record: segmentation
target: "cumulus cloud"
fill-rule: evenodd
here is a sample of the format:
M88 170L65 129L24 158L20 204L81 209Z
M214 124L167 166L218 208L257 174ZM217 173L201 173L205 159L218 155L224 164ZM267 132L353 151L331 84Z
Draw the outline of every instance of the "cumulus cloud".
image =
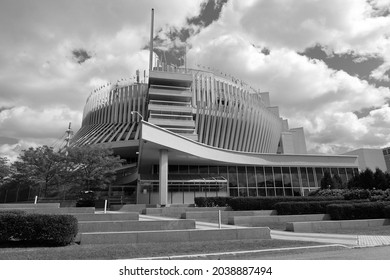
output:
M388 25L389 19L377 18L367 18L366 12L372 8L363 1L331 1L332 5L323 1L266 1L233 1L228 3L221 16L221 20L213 24L191 39L192 48L188 54L189 60L194 64L209 65L233 75L264 91L270 91L272 104L280 106L281 115L289 120L290 126L304 126L306 134L309 152L326 152L339 153L364 146L381 147L390 144L390 123L386 117L388 110L387 102L390 98L389 88L378 87L340 70L331 69L322 61L299 55L299 51L319 43L326 44L331 53L335 51L346 51L350 53L365 53L365 56L378 55L379 46L385 46L388 42L382 42L383 26ZM376 108L364 117L358 118L354 112L368 107ZM271 51L267 56L253 45L270 46Z
M149 42L150 19L151 7L156 9L155 29L165 26L181 26L186 24L186 18L198 16L203 0L188 1L174 0L161 1L157 0L140 1L107 1L103 0L85 1L70 0L65 2L59 1L43 0L38 2L5 0L1 2L0 17L0 32L2 36L0 47L0 109L0 136L22 139L28 143L47 144L61 136L69 121L73 124L75 131L81 122L81 113L87 97L93 89L108 82L114 82L118 79L134 77L136 69L147 69L148 53L143 48ZM15 147L9 145L2 148L12 152Z

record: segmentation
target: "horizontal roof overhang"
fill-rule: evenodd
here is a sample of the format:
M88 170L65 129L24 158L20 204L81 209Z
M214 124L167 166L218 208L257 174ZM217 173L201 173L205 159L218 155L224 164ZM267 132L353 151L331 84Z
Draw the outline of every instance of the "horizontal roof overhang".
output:
M201 183L206 183L210 182L217 183L226 183L227 179L217 174L168 174L168 181L171 182L180 182ZM159 174L140 174L140 180L143 181L159 181Z
M172 132L142 120L140 143L140 167L151 164L158 164L160 150L167 150L169 164L207 165L247 165L270 166L301 166L324 167L358 167L358 157L353 155L303 155L281 154L263 154L235 151L222 149L203 144Z

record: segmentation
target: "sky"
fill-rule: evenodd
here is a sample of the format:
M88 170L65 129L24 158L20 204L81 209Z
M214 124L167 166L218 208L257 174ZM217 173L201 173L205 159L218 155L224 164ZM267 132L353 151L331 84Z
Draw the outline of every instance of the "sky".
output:
M148 68L148 51L151 7L155 9L155 53L170 63L181 63L186 49L187 67L201 65L235 76L256 88L270 93L271 104L279 107L281 116L289 120L290 127L304 127L308 152L312 154L324 153L337 154L359 148L382 148L390 145L390 0L194 0L117 0L113 1L103 0L1 0L0 8L0 155L15 161L21 150L40 145L59 145L70 121L75 132L80 128L83 107L89 94L98 86L124 78L133 78L137 69L144 70Z

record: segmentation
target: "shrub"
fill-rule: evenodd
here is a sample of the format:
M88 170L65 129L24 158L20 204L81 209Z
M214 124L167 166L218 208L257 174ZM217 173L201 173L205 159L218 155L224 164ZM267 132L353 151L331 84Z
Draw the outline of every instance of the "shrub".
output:
M326 206L333 203L337 203L339 201L314 201L310 202L282 202L275 204L275 210L277 211L278 215L290 215L311 214L325 214L326 212Z
M353 189L351 190L347 190L344 194L344 199L347 200L363 199L367 199L370 198L371 194L369 190L365 189Z
M315 201L341 200L341 197L325 197L327 198L321 197L239 197L229 200L229 204L233 210L239 211L240 210L271 210L275 209L275 205L280 202L284 202Z
M95 207L95 199L96 201L95 193L92 191L82 191L80 193L76 203L76 207Z
M290 215L311 214L327 214L327 205L334 204L345 204L345 201L341 200L326 200L324 201L318 201L296 202L282 202L275 204L275 210L277 210L278 215ZM365 199L361 201L353 201L357 203L367 202Z
M9 213L0 215L0 242L17 241L30 244L30 243L35 244L55 246L63 246L72 243L78 231L78 221L74 216L68 215L56 215L34 214L28 214L24 215L22 214Z
M229 202L231 199L231 197L196 197L195 200L195 205L198 207L225 207L229 206Z
M365 203L357 203L335 204L331 204L327 206L327 212L331 217L332 219L337 220L343 220L364 219L376 219L385 218L385 212L386 214L385 208L389 206L389 203L381 202L367 202Z
M388 219L390 219L390 205L386 205L388 206L385 206L383 211L384 213L384 217Z

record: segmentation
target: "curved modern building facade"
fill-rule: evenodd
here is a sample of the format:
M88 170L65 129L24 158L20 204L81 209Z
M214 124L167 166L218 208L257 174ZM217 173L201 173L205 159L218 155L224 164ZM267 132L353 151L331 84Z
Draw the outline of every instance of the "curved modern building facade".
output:
M72 140L72 145L103 145L111 148L128 162L118 172L117 189L121 190L122 197L128 197L132 203L161 204L192 203L197 196L282 196L304 195L311 190L318 188L320 180L326 170L339 175L345 183L357 170L358 164L356 156L329 156L307 155L303 128L289 129L287 120L280 117L278 107L271 106L269 93L256 90L239 80L219 72L202 69L186 69L162 66L153 68L149 73L148 83L129 83L122 80L114 84L109 84L94 91L88 98L85 106L81 128Z

